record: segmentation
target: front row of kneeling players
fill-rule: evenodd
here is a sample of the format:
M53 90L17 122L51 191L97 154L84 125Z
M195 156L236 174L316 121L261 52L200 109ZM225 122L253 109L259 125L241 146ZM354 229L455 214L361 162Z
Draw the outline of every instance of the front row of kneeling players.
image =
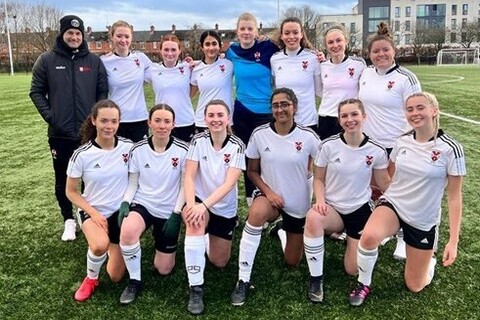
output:
M323 285L324 235L346 229L347 239L344 266L349 275L358 275L358 284L349 297L350 305L360 306L371 291L371 278L381 241L403 227L406 246L405 284L411 291L418 292L432 281L436 261L434 251L442 197L446 185L450 220L449 237L443 255L443 266L450 266L456 258L462 209L461 184L466 169L462 146L438 128L439 106L434 96L425 92L413 94L406 100L405 115L412 129L398 139L389 157L385 149L362 132L366 115L361 101L354 99L346 100L339 105L338 116L343 132L321 142L314 131L296 124L293 120L298 100L290 89L281 88L274 91L271 100L273 119L271 123L258 127L253 133L247 148L229 129L229 107L220 100L210 101L205 110L205 121L209 130L195 136L189 145L171 136L175 118L174 112L168 105L160 104L150 110L149 120L152 136L135 144L116 136L120 115L118 107L110 100L102 100L95 105L82 130L83 145L72 155L67 173L67 196L78 208L83 231L88 242L87 275L75 295L75 300L84 301L90 298L98 284L99 272L108 255L107 271L113 282L121 281L127 268L130 279L120 298L122 304L131 303L142 289L140 262L141 258L140 235L152 225L155 244L154 267L163 275L169 274L174 267L177 244L182 218L186 226L185 245L185 262L190 290L190 296L187 309L192 315L204 312L203 298L205 253L213 265L223 268L229 261L234 230L237 220L237 182L245 166L245 155L249 158L248 175L257 187L240 242L238 281L231 296L232 305L243 305L250 289L250 277L256 252L260 242L263 224L281 216L286 237L282 246L287 264L296 266L300 263L304 249L310 273L308 296L312 302L323 302ZM385 191L372 213L370 184L373 178L380 189ZM313 189L316 203L310 206L309 164L314 161ZM85 185L83 195L77 190L81 178Z

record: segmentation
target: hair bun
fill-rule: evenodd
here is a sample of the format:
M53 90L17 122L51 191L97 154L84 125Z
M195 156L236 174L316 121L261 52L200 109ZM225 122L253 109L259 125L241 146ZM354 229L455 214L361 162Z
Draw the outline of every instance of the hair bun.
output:
M383 36L387 36L391 38L392 38L391 34L390 29L387 23L382 21L378 26L377 24L377 35Z

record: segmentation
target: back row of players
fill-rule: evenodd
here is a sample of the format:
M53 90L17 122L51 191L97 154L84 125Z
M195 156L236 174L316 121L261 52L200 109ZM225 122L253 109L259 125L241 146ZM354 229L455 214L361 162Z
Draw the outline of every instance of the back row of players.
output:
M181 219L178 213L186 201L182 214L186 225L185 260L190 288L189 313L203 313L203 274L206 252L212 264L222 267L228 262L237 215L237 182L249 159L247 174L253 184L247 188L247 195L257 187L240 243L239 280L231 297L233 305L243 305L250 287L250 275L264 222L282 216L287 238L284 249L287 264L299 265L304 245L311 276L308 291L310 301L323 301L323 234L347 229L346 272L355 275L360 270L358 287L350 295L350 304L361 305L369 293L372 272L381 240L403 228L407 245L406 284L413 291L419 291L431 281L436 260L432 258L443 190L448 179L450 235L444 254L444 265L451 265L456 256L461 213L461 177L466 173L462 147L438 128L438 104L432 95L420 92L420 84L412 73L394 63L395 49L386 25L382 23L367 47L374 67L366 69L363 61L345 56L347 38L343 27L335 26L325 32L325 43L330 59L320 64L310 47L297 18L285 19L280 29L281 52L270 40L256 41L256 20L251 14L242 14L237 25L239 43L230 46L225 59L219 59L220 37L214 32L205 32L200 39L206 58L191 70L188 64L178 62L180 44L174 36L165 37L161 45L163 64L151 64L144 54L129 51L132 31L128 24L120 21L111 28L114 53L102 58L108 74L110 99L98 102L84 127L84 145L73 154L68 168L67 197L79 208L82 227L88 242L87 275L74 297L79 301L88 300L98 283L98 273L109 252L108 272L113 280L119 281L127 268L131 280L119 299L123 303L131 303L141 289L139 237L149 226L154 226L156 270L166 275L174 268L176 247ZM380 190L387 190L370 219L370 181L373 175ZM143 88L144 79L153 83L157 105L147 114ZM314 158L315 166L314 190L316 202L310 210L309 165ZM180 140L169 136L175 124L174 135L188 141L195 131L204 131L193 138L189 147ZM198 91L200 95L195 116L189 98ZM236 101L231 103L232 72L236 83ZM315 93L322 97L317 124ZM85 191L81 195L77 189L80 178L85 182ZM236 136L231 134L228 124L233 116ZM393 181L388 173L388 152L392 165ZM117 134L139 142L134 147ZM278 89L271 95L271 75ZM405 135L407 120L413 130ZM320 140L312 129L318 132L323 141L319 152ZM148 132L152 128L152 136L142 140ZM295 185L296 193L291 193L290 185Z

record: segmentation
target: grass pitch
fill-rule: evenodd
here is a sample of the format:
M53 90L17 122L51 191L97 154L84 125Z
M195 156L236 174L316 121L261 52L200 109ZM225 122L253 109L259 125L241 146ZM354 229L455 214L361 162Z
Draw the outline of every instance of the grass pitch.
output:
M100 278L101 284L90 301L82 304L75 303L71 296L85 275L86 243L81 232L74 243L61 242L60 237L63 227L54 195L53 174L47 141L46 126L28 97L30 76L19 75L14 77L0 76L1 97L0 102L0 177L0 319L141 319L145 318L168 319L192 318L186 311L188 297L187 282L183 258L183 238L180 242L175 270L171 276L161 277L153 272L153 244L149 231L142 240L143 255L142 268L145 287L142 295L131 306L120 306L118 299L126 283L112 284L103 270ZM480 134L480 125L442 115L441 127L464 145L467 157L467 176L464 181L464 218L457 262L450 268L443 268L438 263L433 284L419 295L406 291L403 282L403 264L392 259L394 244L390 242L382 248L373 279L373 290L364 307L354 309L348 305L347 296L357 279L344 275L342 258L345 244L327 240L325 262L325 303L313 306L307 299L308 266L304 260L296 270L284 267L279 241L264 235L259 249L252 277L255 288L244 306L236 309L230 305L230 295L237 278L238 244L242 228L236 230L232 259L226 268L219 270L207 264L205 275L205 319L237 319L248 318L271 319L475 319L480 313L478 302L480 271L480 243L477 239L480 233L478 191L480 187L478 138ZM410 67L418 76L424 89L437 95L443 112L480 122L478 105L480 74L478 67ZM440 253L448 237L446 207L441 231ZM240 215L245 218L246 206L242 196ZM147 89L149 105L153 105L153 94Z

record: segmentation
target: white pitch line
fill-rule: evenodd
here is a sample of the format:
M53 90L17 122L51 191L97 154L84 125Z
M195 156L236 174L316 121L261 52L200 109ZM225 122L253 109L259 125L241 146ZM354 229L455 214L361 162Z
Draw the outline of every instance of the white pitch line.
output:
M422 84L427 84L446 83L459 82L464 80L465 78L461 76L450 75L442 74L429 74L429 76L436 77L444 77L453 78L453 79L434 81L424 81L420 83Z
M469 123L475 124L476 125L480 125L480 121L477 121L462 117L458 116L443 112L440 112L440 114L448 117L463 121Z
M452 78L454 79L435 81L430 81L432 82L426 81L422 82L422 84L434 84L439 83L458 82L463 81L465 78L461 76L450 75L442 74L429 74L429 76L438 77L447 77ZM480 125L480 122L466 118L458 116L443 112L440 112L441 115L452 118L469 123L475 124L476 125Z

